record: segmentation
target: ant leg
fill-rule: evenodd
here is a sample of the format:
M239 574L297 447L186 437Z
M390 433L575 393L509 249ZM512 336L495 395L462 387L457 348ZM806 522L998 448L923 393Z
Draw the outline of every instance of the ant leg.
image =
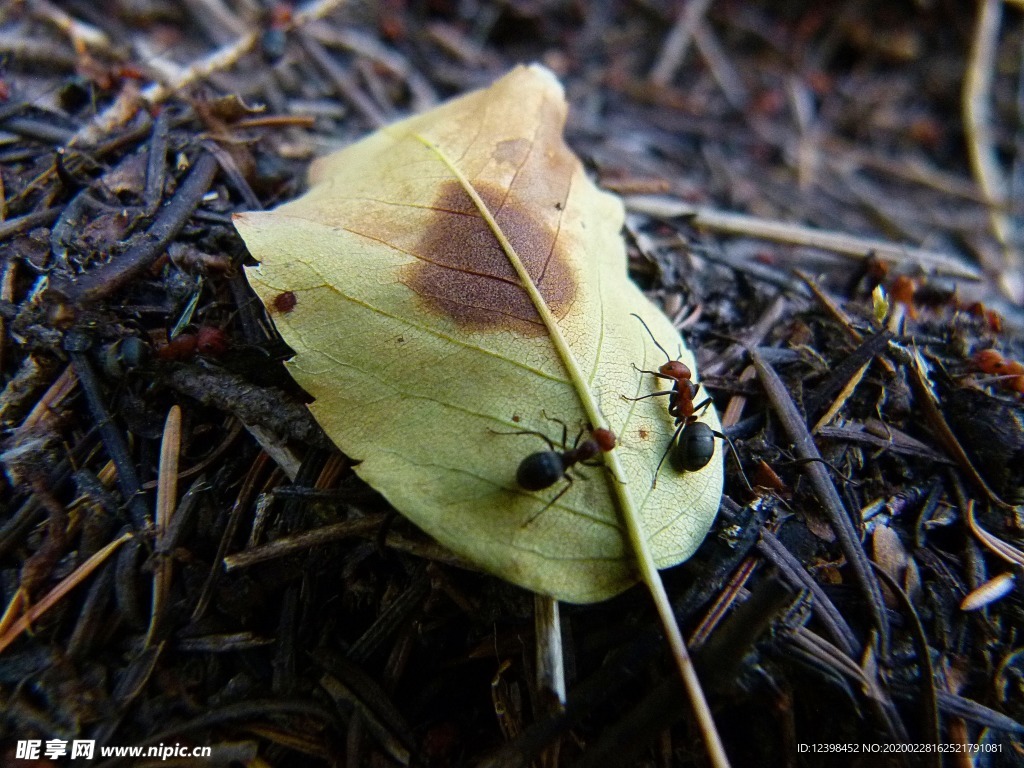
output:
M542 509L530 517L521 527L524 528L529 526L560 499L570 488L574 481L572 476L567 473L563 476L567 481L565 485L554 498L549 501Z
M556 447L546 435L537 431L530 430L508 431L500 431L491 429L487 429L493 434L502 435L531 435L539 437L545 441L551 451L557 451Z
M712 403L712 398L708 397L693 408L693 415L697 415L698 413L702 412L708 408Z
M567 443L567 437L568 431L567 423L560 418L548 416L545 411L542 411L542 415L546 418L559 424L562 426L562 449L564 450L568 448Z
M841 471L838 467L824 459L819 457L808 457L806 458L798 458L790 460L787 464L804 464L814 462L820 462L830 469L839 477L848 483L857 486L861 484L845 473Z
M674 390L667 390L663 391L655 392L647 395L635 398L629 398L624 395L620 395L624 400L634 402L650 398L661 396L665 396L674 394Z
M660 469L682 431L686 425L686 421L681 421L678 425L656 468L652 485L652 490L656 488L657 480Z
M731 438L720 432L712 430L713 435L723 440L729 447L746 486L752 494L756 494L744 471L736 448Z

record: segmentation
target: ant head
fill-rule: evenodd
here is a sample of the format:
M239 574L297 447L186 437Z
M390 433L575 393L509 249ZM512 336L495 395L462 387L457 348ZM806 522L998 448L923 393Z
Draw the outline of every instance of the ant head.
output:
M1000 375L1006 372L1007 368L1007 362L1000 352L994 349L985 349L975 353L972 358L975 365L983 372L992 375Z
M691 377L691 371L685 364L677 360L671 360L659 367L659 372L663 375L677 381L682 380L689 380Z
M616 435L610 430L603 427L592 430L593 439L601 450L606 452L612 450L616 444Z

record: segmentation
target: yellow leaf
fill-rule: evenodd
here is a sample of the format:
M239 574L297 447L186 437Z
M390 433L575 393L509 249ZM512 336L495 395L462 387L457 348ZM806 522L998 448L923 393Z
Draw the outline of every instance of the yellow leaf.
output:
M659 342L695 371L694 360L671 325L627 278L621 202L595 187L561 137L567 109L560 86L547 69L521 66L490 86L393 125L313 164L308 194L271 212L239 214L235 224L259 265L246 273L295 355L288 369L315 401L310 410L337 446L359 463L355 471L414 523L461 556L510 581L573 603L610 598L637 580L637 556L623 520L637 520L659 568L689 558L709 529L721 496L723 450L717 440L714 460L698 472L678 473L667 459L653 488L655 469L675 429L666 397L627 401L670 385L636 369L656 370L666 359L631 312L642 316ZM516 470L525 456L548 448L538 436L506 433L533 429L560 445L562 428L553 418L567 423L569 444L584 427L608 426L618 435L618 447L603 456L604 466L575 465L569 472L575 479L557 502L546 508L566 482L532 493L516 484ZM699 417L717 431L717 417L710 406Z

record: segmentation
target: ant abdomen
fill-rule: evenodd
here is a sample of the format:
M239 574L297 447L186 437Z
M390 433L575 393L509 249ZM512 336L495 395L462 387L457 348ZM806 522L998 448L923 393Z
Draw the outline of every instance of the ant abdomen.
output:
M693 422L686 425L679 435L678 443L671 455L670 460L673 467L679 472L694 472L702 469L709 464L714 454L716 432L703 422Z
M534 491L541 490L552 485L564 476L566 470L562 455L553 450L534 453L524 458L519 465L516 476L517 484L525 490Z

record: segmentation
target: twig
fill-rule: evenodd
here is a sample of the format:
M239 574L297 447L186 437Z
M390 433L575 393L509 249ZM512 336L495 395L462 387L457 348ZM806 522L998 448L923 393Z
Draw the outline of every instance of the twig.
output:
M183 4L187 6L203 29L218 45L228 45L236 38L242 36L246 31L246 26L227 6L222 0L183 0Z
M168 147L170 124L170 110L164 109L157 115L152 128L148 151L147 164L143 199L147 215L153 215L157 210L163 198L166 175L166 162Z
M170 588L172 559L166 549L166 541L176 503L179 459L181 443L181 408L175 405L170 408L165 424L160 453L155 516L155 536L154 549L159 554L153 573L153 593L150 624L146 636L145 645L149 647L155 644Z
M812 417L824 408L824 411L811 429L811 433L815 434L832 420L852 394L875 358L885 349L893 336L888 330L883 330L869 338L831 370L821 385L806 397L804 405L807 413ZM825 404L834 397L826 409Z
M51 23L70 38L76 49L93 48L109 53L114 49L105 32L89 24L79 21L55 6L48 0L31 0L29 5L33 14L39 18Z
M212 183L218 167L216 160L209 153L203 153L173 198L160 212L146 233L120 257L77 278L62 276L55 279L50 289L54 294L61 295L74 302L91 302L105 297L113 293L142 273L159 258L168 245L184 226L190 216L198 206Z
M701 653L704 645L716 630L727 614L734 609L738 596L747 590L747 584L759 562L757 556L747 556L736 569L728 581L718 593L699 624L688 638L689 647L696 652Z
M859 165L874 172L940 192L944 195L979 203L984 202L983 196L975 184L951 171L940 170L921 158L908 158L898 154L886 154L861 149L834 136L830 136L822 142L823 163L836 175L847 178Z
M258 546L224 557L223 560L225 572L248 567L265 561L282 557L311 548L365 533L379 528L383 524L385 517L382 513L326 526L281 538L267 544Z
M172 388L200 402L232 413L247 426L262 426L282 438L313 446L329 449L333 447L305 407L284 395L281 390L274 387L259 387L243 377L221 369L206 369L193 364L181 364L168 373L167 380Z
M1024 734L1024 725L1001 713L974 701L952 693L938 689L936 693L938 706L943 713L969 720L981 726L1000 730L1013 735L1019 736Z
M231 185L241 196L247 210L263 210L263 205L239 168L233 156L226 150L214 141L207 140L202 142L203 148L215 157L222 171Z
M924 712L925 728L924 743L940 744L940 731L937 694L933 667L926 635L920 618L910 598L900 585L878 564L874 564L876 574L885 584L894 596L908 619L917 657L921 690L921 705ZM941 757L936 751L929 761L933 768L941 768Z
M126 532L118 538L97 552L56 585L45 597L26 611L20 618L13 622L6 632L0 638L0 654L4 651L23 631L53 607L75 587L85 579L99 566L122 544L132 538L132 532Z
M651 82L660 87L666 87L673 78L684 60L695 26L702 20L712 0L693 0L684 5L667 37L656 62L649 75Z
M751 357L765 391L785 430L794 444L794 453L805 462L803 467L838 539L841 547L866 597L873 620L880 633L883 649L887 649L889 633L879 586L849 515L821 462L821 457L802 417L780 378L761 353L756 349L751 351Z
M108 455L117 468L117 480L136 529L140 531L150 526L149 514L143 501L139 479L125 439L114 423L105 403L95 371L87 353L92 341L81 331L72 331L66 336L64 346L67 352Z
M910 383L915 395L917 403L948 454L979 490L987 496L991 502L1005 509L1011 508L1009 504L1003 501L987 483L976 468L947 422L936 402L936 397L931 388L922 369L923 365L919 355L911 352L895 342L890 342L889 353L907 370Z
M794 269L793 272L810 290L829 315L834 319L853 342L859 344L863 338L862 334L853 327L853 321L841 306L819 286L812 276L800 269Z
M1012 244L1012 223L1005 211L1006 185L996 154L995 143L991 128L991 114L989 106L993 77L996 67L999 29L1002 16L1002 0L979 0L977 17L962 95L963 120L968 152L974 176L986 199L992 233L1002 249L1005 261L999 277L1002 287L1015 302L1024 301L1024 287L1021 283L1021 257Z
M16 434L26 432L50 417L52 413L73 391L78 383L73 366L68 366L54 381L17 428Z
M559 606L558 601L548 596L536 594L534 598L534 619L536 650L536 686L539 699L540 717L549 717L558 713L564 709L566 694L564 659ZM550 744L542 758L543 765L558 766L559 742L555 741Z
M977 523L974 512L974 500L970 499L967 504L965 515L969 527L972 532L985 546L988 550L1007 562L1017 567L1024 567L1024 552L998 538L984 529Z
M889 450L899 454L918 457L933 462L950 465L954 464L953 460L904 433L886 425L890 433L888 439L875 435L861 424L849 423L841 427L822 427L815 432L818 437L870 446L884 451Z
M360 59L372 61L375 65L382 66L395 76L404 80L409 88L412 105L412 112L422 112L438 103L438 96L432 83L399 52L385 45L375 37L356 28L339 28L319 22L308 24L308 32L325 47L340 47L357 55Z
M13 236L39 226L45 226L56 220L61 215L62 207L55 207L37 211L15 218L0 222L0 243Z
M762 529L758 549L795 586L805 588L810 591L812 598L811 607L836 644L848 655L853 655L860 646L851 628L819 584L815 581L798 560L772 532Z
M57 41L50 39L41 39L34 37L22 30L17 34L4 32L0 34L0 54L7 55L16 60L23 66L27 64L42 64L49 68L68 71L73 70L76 64L76 58L63 41Z
M209 572L198 597L192 615L192 620L196 621L202 617L209 605L220 577L224 570L222 564L240 523L242 515L248 508L257 492L257 483L270 463L266 453L260 453L253 462L242 484L228 517L227 522L222 532L217 551Z
M414 612L418 610L431 591L431 580L427 574L428 567L421 567L416 569L409 584L376 618L370 626L346 650L346 657L355 664L366 664L387 638L395 633L403 626L414 620Z
M947 253L903 245L886 240L854 236L846 233L825 230L690 204L676 198L661 196L632 196L624 199L628 210L660 218L688 218L695 227L827 250L861 259L873 257L904 269L911 263L938 274L974 281L981 280L981 275L976 269Z
M712 76L721 90L727 102L736 110L743 110L749 100L749 93L736 69L731 63L727 54L720 45L714 32L704 19L699 19L692 29L693 40Z
M869 703L885 726L892 737L905 741L907 737L906 730L890 699L880 686L877 676L871 669L864 669L828 641L803 627L797 627L784 635L793 645L812 659L824 665L829 671L845 675L859 683Z
M347 101L376 129L385 125L388 121L371 99L359 89L351 75L340 66L311 34L299 33L298 39L303 48L312 60L328 77L343 97Z
M74 136L73 132L61 126L45 120L31 116L12 116L2 121L4 130L38 142L60 146L65 144Z

